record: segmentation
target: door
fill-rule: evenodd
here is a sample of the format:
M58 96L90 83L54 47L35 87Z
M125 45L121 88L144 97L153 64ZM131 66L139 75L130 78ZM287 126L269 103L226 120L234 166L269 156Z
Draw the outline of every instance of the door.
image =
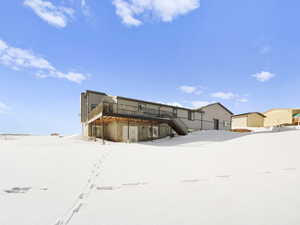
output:
M129 129L129 138L130 142L138 142L138 127L136 126L130 126Z
M123 142L124 141L128 141L128 126L123 126L122 135Z
M214 119L214 128L215 130L219 130L219 120L218 119Z
M129 126L129 128L128 130L128 126L123 126L122 135L122 137L123 141L136 142L138 142L138 127L136 126ZM129 130L129 134L128 133Z

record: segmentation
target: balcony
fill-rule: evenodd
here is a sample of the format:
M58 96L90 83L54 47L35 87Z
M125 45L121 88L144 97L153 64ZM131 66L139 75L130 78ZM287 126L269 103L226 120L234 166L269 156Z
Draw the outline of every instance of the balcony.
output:
M167 111L152 109L144 107L139 107L135 106L116 103L109 103L103 102L96 106L88 115L88 119L89 123L94 121L98 119L103 116L103 117L108 116L136 118L148 120L168 120L172 119L177 118L177 114Z

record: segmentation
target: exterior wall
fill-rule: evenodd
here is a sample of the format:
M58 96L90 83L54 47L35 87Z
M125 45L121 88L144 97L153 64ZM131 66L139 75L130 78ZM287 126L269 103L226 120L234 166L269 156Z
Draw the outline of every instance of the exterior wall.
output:
M186 109L178 109L177 112L177 116L186 126L190 131L196 130L200 130L201 128L201 121L202 117L200 112L192 111L191 121L190 119L189 121L189 117L188 115L190 110Z
M81 93L81 100L80 98L81 106L81 122L83 123L87 121L88 117L88 113L92 111L93 107L99 104L104 101L107 102L116 102L115 98L111 96L107 96L107 95L95 92L91 92L87 91L86 93Z
M87 137L92 136L91 129L91 125L83 123L82 124L82 135Z
M219 104L215 104L204 107L200 110L204 111L203 118L202 130L210 130L214 129L214 119L218 119L219 121L219 129L222 130L230 130L231 128L231 120L232 114L230 113L221 106Z
M255 113L251 114L247 114L242 116L233 117L232 120L232 129L242 128L253 127L263 127L264 125L264 117L261 116Z
M253 127L263 127L264 125L264 117L261 116L257 114L252 113L254 114L249 114L241 116L233 117L232 120L232 129L242 128Z
M140 102L132 100L122 99L118 99L118 104L123 104L127 106L127 105L135 107L138 107L139 104L141 104L146 107L146 108L151 110L152 109L158 111L160 110L162 112L168 112L172 113L176 111L177 111L177 117L181 119L188 128L188 129L193 130L197 130L201 129L201 113L199 112L193 112L192 115L192 120L188 120L188 114L189 110L187 109L183 109L170 106L162 106L154 104Z
M266 117L264 121L264 127L270 127L279 125L284 124L292 124L292 110L290 109L279 109L275 110L269 111L264 114Z
M123 104L125 106L123 107L129 106L129 109L131 105L135 111L139 106L140 105L144 106L146 109L150 111L153 110L157 112L159 112L159 110L169 112L173 112L173 107L169 106L171 107L166 106L162 106L155 104L140 102L141 101L130 100L119 98L118 100L118 104L119 104L121 108Z
M196 119L198 120L194 119L190 120L186 119L181 119L190 131L199 130L202 128L202 124L201 119Z
M264 117L261 116L257 114L249 114L248 117L248 127L263 127L264 125Z
M104 139L112 141L121 142L128 142L147 141L161 138L165 137L170 136L171 132L171 128L166 124L153 125L153 138L152 135L152 126L141 123L131 122L129 124L129 130L133 129L137 131L136 136L136 140L131 133L128 134L128 123L126 122L115 121L104 125ZM85 130L87 131L86 136L102 138L102 134L103 130L102 125L87 125Z
M235 129L248 127L248 116L244 116L242 117L236 117L232 118L232 129Z
M108 124L105 124L104 129L104 137L106 140L110 140L114 141L117 140L117 124L116 122L112 122ZM91 125L87 125L86 131L87 129L88 136L100 138L102 138L102 134L103 130L102 125L93 125L89 124Z
M87 119L87 98L85 93L81 93L80 100L80 107L81 123L84 123ZM86 127L84 127L84 130L86 130Z

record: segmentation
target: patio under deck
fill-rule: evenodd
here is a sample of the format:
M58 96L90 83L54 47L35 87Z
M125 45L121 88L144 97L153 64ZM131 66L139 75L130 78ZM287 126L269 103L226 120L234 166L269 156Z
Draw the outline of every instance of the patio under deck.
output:
M156 124L165 123L175 130L177 134L182 135L186 135L188 132L187 128L185 125L174 113L165 111L149 109L147 110L140 110L138 107L120 104L114 103L104 103L104 102L100 104L89 113L89 117L88 124L101 124L105 123L106 124L113 121L133 121L146 124Z

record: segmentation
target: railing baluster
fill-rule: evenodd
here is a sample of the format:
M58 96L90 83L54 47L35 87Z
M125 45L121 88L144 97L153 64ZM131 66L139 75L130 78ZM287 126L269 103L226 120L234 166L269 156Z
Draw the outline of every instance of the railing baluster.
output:
M99 104L98 104L96 108L95 108L89 113L88 114L88 120L90 120L102 112L103 114L108 113L119 114L138 115L147 117L166 118L176 118L177 116L173 112L161 110L151 109L145 109L139 110L139 108L135 106L122 104L116 103L109 103L103 102Z

